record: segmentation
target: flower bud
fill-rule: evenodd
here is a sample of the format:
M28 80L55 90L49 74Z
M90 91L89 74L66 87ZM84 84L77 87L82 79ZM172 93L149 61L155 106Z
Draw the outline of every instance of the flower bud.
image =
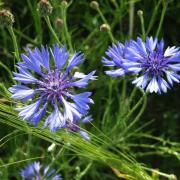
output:
M143 11L142 10L138 10L137 13L138 16L143 16Z
M51 14L52 13L52 9L53 9L49 1L47 0L40 0L38 4L38 10L41 16L47 16Z
M12 13L8 10L3 9L3 10L0 11L0 25L5 27L12 26L14 22L14 17Z
M110 31L110 26L107 24L102 24L100 27L100 31L102 32L106 32Z
M90 6L91 7L94 9L98 9L99 7L99 3L96 1L91 1Z
M61 4L63 7L67 7L68 6L68 2L64 0L61 2Z
M64 25L64 21L60 18L57 18L55 23L57 27L62 27Z

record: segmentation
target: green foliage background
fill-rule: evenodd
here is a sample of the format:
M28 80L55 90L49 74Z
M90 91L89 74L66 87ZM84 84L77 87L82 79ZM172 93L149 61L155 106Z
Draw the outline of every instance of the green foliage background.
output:
M89 85L88 89L93 92L93 99L96 103L90 108L94 119L93 123L82 127L90 131L92 141L87 142L76 134L69 133L64 130L60 130L56 133L51 134L48 129L43 129L41 124L39 128L34 128L18 118L17 113L12 109L20 102L13 102L7 89L14 83L11 76L14 69L14 49L12 40L7 30L1 27L0 32L0 134L0 179L4 180L9 179L20 179L19 172L25 165L34 160L38 160L45 164L50 164L62 174L63 178L69 180L73 179L78 180L83 179L87 180L92 179L112 180L121 178L128 179L174 179L174 174L178 179L180 166L179 122L180 116L180 86L176 85L165 94L159 95L152 94L147 97L138 89L135 90L135 96L131 99L131 93L134 88L131 84L129 78L110 78L103 74L104 68L101 62L101 57L105 55L105 51L112 42L108 33L99 31L100 27L104 22L101 14L94 9L90 7L90 1L82 0L76 0L72 1L65 16L60 0L52 0L53 12L50 16L50 20L54 30L57 34L61 43L70 47L68 39L72 42L72 48L78 51L85 53L86 61L80 68L85 73L95 69L99 79ZM141 35L141 25L140 20L136 13L139 9L143 10L145 31L147 36L156 36L158 28L159 29L158 38L164 38L167 46L178 46L179 38L179 32L178 28L180 21L179 15L180 2L171 0L99 0L100 11L104 16L111 27L111 31L116 40L124 42L125 39L134 38ZM19 51L23 53L27 46L34 47L43 44L53 45L56 41L49 29L44 19L39 16L36 0L8 0L4 1L0 1L1 8L9 8L15 16L14 31L17 39ZM67 18L68 35L65 29L66 25L58 26L56 23L57 18ZM53 143L57 144L53 152L48 152L48 147ZM130 18L130 12L134 15ZM162 21L162 26L158 24ZM133 125L131 123L137 120Z

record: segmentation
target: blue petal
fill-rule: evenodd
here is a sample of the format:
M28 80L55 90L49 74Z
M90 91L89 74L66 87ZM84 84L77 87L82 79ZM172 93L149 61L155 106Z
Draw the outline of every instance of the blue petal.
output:
M65 109L64 111L64 115L65 119L66 119L72 122L73 124L74 116L78 118L79 120L82 116L83 115L79 113L78 108L74 103L71 103L67 102L62 96L62 101L64 105Z
M38 81L37 80L35 77L33 77L31 73L25 69L18 67L19 71L19 73L14 73L16 72L13 73L15 77L13 78L18 81L26 84L30 83L34 83Z
M83 74L85 73L79 72L75 72L75 73L72 78L73 80L76 79L81 79L86 77L88 75ZM97 76L91 76L90 80L97 80Z
M82 63L84 59L84 55L80 53L74 53L69 62L68 66L67 67L67 71L70 71L73 67L78 65Z
M87 132L80 130L79 132L84 139L86 140L90 140L90 137Z
M158 52L162 53L164 48L164 41L165 40L161 39L160 43L157 43L157 48Z
M34 90L29 88L25 86L19 85L14 85L13 87L9 88L9 91L13 93L14 93L11 97L11 98L16 99L20 99L26 101L34 96L35 92Z
M87 86L88 85L88 81L92 78L95 73L95 71L93 71L87 75L83 78L77 81L70 83L70 86L74 86L82 88L83 87Z
M21 118L22 116L24 120L25 119L29 120L37 111L40 105L41 101L42 100L39 100L34 103L24 107L20 108L16 108L16 110L20 111L19 115Z
M66 52L66 48L64 47L62 48L61 49L57 43L55 46L54 44L54 49L53 53L52 53L55 64L58 70L62 69L67 60L69 56L69 52Z
M28 68L29 69L34 71L40 74L41 74L41 71L40 64L37 60L33 58L31 51L29 49L29 56L32 58L30 58L24 54L21 54L21 58L23 59L25 63Z
M155 92L155 93L160 92L160 88L158 83L156 77L154 76L148 85L146 91L149 91L150 93Z
M179 82L180 78L180 75L179 75L174 72L166 71L166 75L168 82L172 85L173 85L173 81L179 83L180 81Z
M116 64L114 62L107 59L108 58L103 57L102 59L102 63L106 64L104 65L107 66L114 66Z
M87 116L81 120L81 122L86 124L87 123L91 122L93 119L91 115L90 115L88 116Z
M59 111L57 106L56 105L54 112L49 115L44 124L44 127L48 127L47 126L49 127L51 131L55 131L59 128L61 128L65 126L66 122L66 121L61 112Z
M49 54L48 47L41 46L41 51L37 48L36 47L33 53L33 57L40 62L40 63L43 67L49 71L50 70L49 63Z
M157 43L157 39L156 37L154 41L152 37L148 38L147 36L146 41L146 48L151 52L153 52L155 50Z
M176 48L174 45L173 47L169 47L165 50L164 55L166 57L168 57L176 55L176 54L179 50L179 48Z
M137 84L135 85L144 89L146 86L148 81L148 77L146 73L145 75L139 77L132 82L133 84Z
M126 75L125 74L125 70L121 68L119 69L113 70L105 71L106 74L113 77L122 76Z
M165 93L166 93L168 88L170 88L168 84L164 79L160 78L158 78L158 84L160 85L160 89Z
M29 119L30 123L31 123L35 125L36 127L41 119L42 119L46 112L47 104L46 102L43 107L37 112L33 115L35 116L32 116L30 120Z
M88 103L95 103L88 97L93 93L89 92L83 92L85 93L81 93L76 95L71 95L71 97L79 108L78 110L83 114L86 114L88 109L89 109Z

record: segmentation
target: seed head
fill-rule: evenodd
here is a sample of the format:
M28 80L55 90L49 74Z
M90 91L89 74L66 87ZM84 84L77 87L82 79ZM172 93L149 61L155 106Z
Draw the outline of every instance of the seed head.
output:
M47 0L40 0L38 4L38 10L41 16L47 16L51 14L52 13L52 9L53 9L49 1Z
M0 11L0 25L5 27L12 26L14 22L14 17L12 13L8 10L3 9L3 10Z

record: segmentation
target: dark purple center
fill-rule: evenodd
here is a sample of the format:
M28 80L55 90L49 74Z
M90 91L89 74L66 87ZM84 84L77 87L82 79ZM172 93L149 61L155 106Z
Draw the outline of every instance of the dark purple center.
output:
M47 74L45 78L43 78L42 83L40 85L40 90L41 88L44 92L46 96L47 94L48 98L56 98L54 97L58 98L62 95L64 95L67 91L69 83L69 77L68 79L67 75L61 73L57 70L53 71L51 71L51 72Z
M163 58L165 57L160 54L156 53L153 55L149 56L143 64L144 67L146 72L147 72L153 76L156 75L154 76L159 76L163 74L164 71L167 66L167 62L166 58Z

